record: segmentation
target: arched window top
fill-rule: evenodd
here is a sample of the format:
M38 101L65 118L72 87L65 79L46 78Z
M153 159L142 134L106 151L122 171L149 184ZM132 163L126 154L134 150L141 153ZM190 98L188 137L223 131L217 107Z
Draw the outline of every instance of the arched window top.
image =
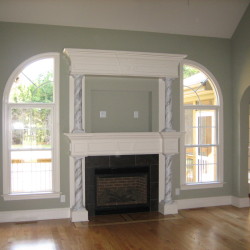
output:
M199 65L191 62L188 62L183 65L183 93L184 105L219 105L219 97L214 77L211 76L213 75Z
M46 57L48 58L43 58L32 62L22 69L22 70L14 79L14 81L10 90L8 101L10 103L53 103L54 101L54 57Z
M33 194L39 194L39 198L54 198L59 196L60 185L59 176L60 172L59 155L59 133L56 125L59 120L59 53L43 53L30 58L22 63L14 70L9 78L4 91L3 100L3 110L2 114L3 118L3 145L7 145L3 149L3 187L4 199L32 199Z

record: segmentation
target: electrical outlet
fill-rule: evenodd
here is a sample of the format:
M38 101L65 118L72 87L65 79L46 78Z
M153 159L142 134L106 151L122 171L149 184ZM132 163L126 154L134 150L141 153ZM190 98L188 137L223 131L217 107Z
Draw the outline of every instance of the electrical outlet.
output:
M60 202L63 203L64 203L66 199L65 195L61 195L60 198Z
M134 111L134 118L137 119L139 118L139 111Z
M100 111L100 118L106 118L107 116L107 112L105 111Z

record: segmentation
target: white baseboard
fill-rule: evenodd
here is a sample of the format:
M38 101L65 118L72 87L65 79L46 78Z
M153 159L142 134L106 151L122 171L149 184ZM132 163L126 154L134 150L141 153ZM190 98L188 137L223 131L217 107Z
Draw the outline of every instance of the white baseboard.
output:
M232 205L237 207L240 208L246 207L250 207L250 201L249 197L242 198L238 197L234 197L233 195L232 200Z
M231 205L232 203L232 196L222 196L218 197L212 197L200 198L186 199L180 200L176 200L178 208L179 209L185 209L194 208L205 207L218 206L227 205Z
M60 219L70 218L70 209L68 208L57 208L55 209L50 209L30 210L26 210L10 211L6 211L0 212L0 223L11 222L35 221L41 220Z
M54 208L56 209L51 209L29 210L5 211L0 212L0 223L13 222L36 221L42 220L59 219L64 219L72 217L70 208ZM216 206L231 205L241 208L246 207L250 207L250 201L249 197L242 198L238 197L230 196L220 196L218 197L196 198L190 199L176 200L175 202L177 205L178 210L183 209L206 207ZM82 221L88 220L86 216L80 219Z
M71 221L73 222L77 222L88 221L88 210L87 212L86 208L83 209L75 211L73 210L71 213Z

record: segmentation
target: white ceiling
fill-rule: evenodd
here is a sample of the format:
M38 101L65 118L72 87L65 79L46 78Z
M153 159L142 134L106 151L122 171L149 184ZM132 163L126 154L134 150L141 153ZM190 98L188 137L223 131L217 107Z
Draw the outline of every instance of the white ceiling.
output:
M58 25L84 27L103 28L112 29L155 32L177 34L227 38L231 38L240 20L249 4L250 0L0 0L0 21Z

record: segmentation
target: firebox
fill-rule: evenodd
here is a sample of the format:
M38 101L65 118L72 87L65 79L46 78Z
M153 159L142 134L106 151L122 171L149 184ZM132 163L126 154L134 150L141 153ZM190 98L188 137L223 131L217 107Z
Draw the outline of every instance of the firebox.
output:
M143 167L134 167L98 169L95 169L95 188L96 190L95 195L96 201L95 214L120 213L129 212L150 211L150 200L149 196L150 188L149 173L149 169L148 165Z

